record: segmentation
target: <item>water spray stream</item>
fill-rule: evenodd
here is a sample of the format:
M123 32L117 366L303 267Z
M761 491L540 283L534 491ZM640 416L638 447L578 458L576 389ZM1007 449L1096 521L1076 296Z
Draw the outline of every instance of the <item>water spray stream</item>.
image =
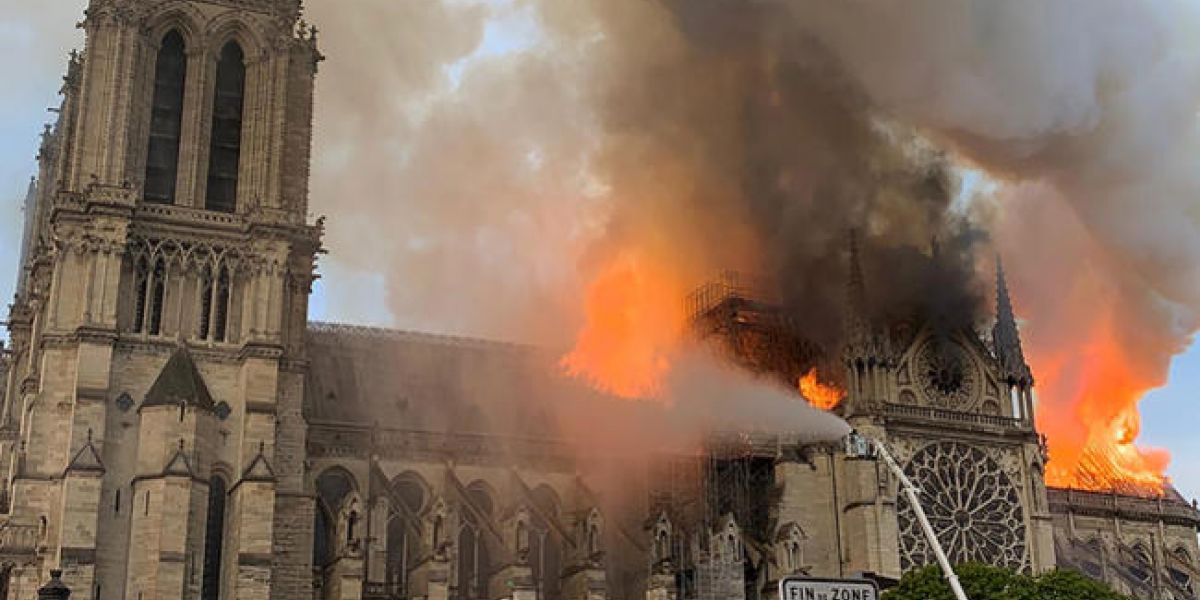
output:
M883 459L886 465L897 478L913 509L915 515L934 553L946 579L957 600L969 600L964 591L933 529L921 504L919 490L906 475L882 442L853 432L848 437L847 447L853 452L857 449L859 453L869 455L873 453Z

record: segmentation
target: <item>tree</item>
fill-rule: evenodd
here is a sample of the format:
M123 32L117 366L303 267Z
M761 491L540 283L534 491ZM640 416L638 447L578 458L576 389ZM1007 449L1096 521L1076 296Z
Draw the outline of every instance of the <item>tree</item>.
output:
M955 568L969 600L1131 600L1126 596L1116 593L1106 585L1095 581L1073 571L1055 570L1036 576L1024 575L1000 568L981 564L965 564ZM883 600L955 600L951 591L944 579L940 568L935 565L906 573L897 587L884 594Z

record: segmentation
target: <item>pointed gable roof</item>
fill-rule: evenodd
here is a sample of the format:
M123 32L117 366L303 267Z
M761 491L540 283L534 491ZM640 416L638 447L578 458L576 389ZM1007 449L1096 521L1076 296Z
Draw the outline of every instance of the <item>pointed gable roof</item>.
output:
M93 432L89 428L86 443L74 454L64 473L105 473L105 468L93 441Z
M265 455L265 442L260 442L258 452L245 470L242 475L242 481L257 482L271 482L275 481L275 474Z
M172 406L184 404L212 411L215 405L211 395L189 352L181 346L170 358L146 394L142 407L159 406Z
M195 478L195 472L185 451L184 439L180 439L178 443L178 448L164 467L163 475L168 476L179 476L191 478Z

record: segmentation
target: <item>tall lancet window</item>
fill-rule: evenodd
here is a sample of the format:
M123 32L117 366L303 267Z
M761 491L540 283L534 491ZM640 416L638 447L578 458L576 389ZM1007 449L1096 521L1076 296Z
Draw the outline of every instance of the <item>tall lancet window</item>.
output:
M226 486L224 479L215 474L209 481L209 490L201 596L201 600L218 600L220 596L221 572L221 559L225 518Z
M174 203L176 194L176 180L180 145L186 72L186 56L183 38L178 31L172 30L164 37L156 59L155 78L145 175L144 197L147 202L162 203Z
M231 41L223 47L217 67L206 197L205 207L209 210L224 212L235 212L238 182L245 83L245 68L243 51L237 43Z

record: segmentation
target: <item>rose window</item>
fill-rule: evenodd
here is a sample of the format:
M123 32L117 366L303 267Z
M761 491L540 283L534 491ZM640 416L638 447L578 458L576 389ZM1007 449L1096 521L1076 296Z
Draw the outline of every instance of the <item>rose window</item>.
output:
M925 396L935 404L945 407L955 407L967 404L976 396L977 376L971 360L964 349L956 342L935 340L926 344L916 358L916 371L917 379Z
M920 490L923 507L951 563L979 562L1019 570L1026 567L1026 535L1024 514L1018 491L996 461L977 448L958 443L943 442L931 444L917 452L905 469L906 474ZM900 494L898 505L901 568L905 571L937 562L906 495Z

